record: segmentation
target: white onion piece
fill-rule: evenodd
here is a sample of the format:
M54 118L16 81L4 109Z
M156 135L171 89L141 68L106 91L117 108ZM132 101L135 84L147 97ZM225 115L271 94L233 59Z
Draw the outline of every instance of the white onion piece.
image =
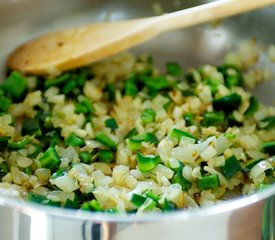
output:
M75 197L75 193L71 192L55 191L50 192L47 196L48 198L49 199L53 201L55 201L66 202L69 198L69 200L73 201Z
M268 158L267 160L274 168L275 166L275 156L272 156Z
M195 153L195 151L193 151L193 146L195 145L189 144L185 147L177 147L172 150L171 155L172 158L175 158L184 163L193 163L195 160L198 154Z
M211 137L210 137L203 142L196 144L193 145L193 149L199 153L200 154L206 149L211 142L216 142L216 138L217 137L213 136Z
M217 138L215 147L217 152L217 156L218 155L222 154L225 150L231 146L233 142L228 139L228 138L223 135L222 135Z
M79 188L79 186L77 182L69 177L67 174L63 174L65 175L52 179L50 179L50 183L57 186L59 188L63 191L66 192L72 192Z
M258 184L262 182L264 180L265 176L265 171L273 168L270 162L266 161L261 161L252 168L250 173L250 177L253 179L254 183Z
M271 61L275 62L275 45L271 45L268 50L268 57L269 57Z
M204 161L208 161L214 157L217 153L217 152L211 145L209 146L201 153L201 157Z
M16 198L20 198L20 192L11 185L5 183L1 183L0 186L0 193L2 196L6 196Z
M180 167L180 164L178 160L174 158L170 158L169 160L169 164L172 169L176 169Z

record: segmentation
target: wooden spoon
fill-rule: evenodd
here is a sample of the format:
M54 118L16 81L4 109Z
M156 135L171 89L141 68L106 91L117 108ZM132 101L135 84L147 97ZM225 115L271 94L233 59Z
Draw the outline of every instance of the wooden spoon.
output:
M83 66L151 39L161 33L172 30L186 27L229 16L253 10L262 7L275 4L275 0L220 0L214 2L160 16L116 22L111 22L92 24L48 33L24 44L15 50L8 58L8 67L29 74L48 74L54 71L62 71L78 67Z

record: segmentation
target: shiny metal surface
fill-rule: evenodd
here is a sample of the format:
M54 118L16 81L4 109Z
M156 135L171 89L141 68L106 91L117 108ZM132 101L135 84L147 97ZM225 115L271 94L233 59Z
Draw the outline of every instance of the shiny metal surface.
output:
M142 216L126 216L108 215L60 209L34 205L29 203L22 203L0 196L0 240L55 240L64 239L69 240L146 239L210 239L214 240L239 239L261 239L263 211L266 200L275 194L275 185L269 189L251 196L231 201L215 206L199 210L197 209L166 214L158 214ZM4 65L6 56L15 46L24 41L47 31L58 29L68 26L74 26L90 22L152 16L152 5L157 1L151 0L144 1L138 0L127 1L123 0L46 0L0 0L0 74L1 78L6 74ZM274 22L275 18L275 7L261 10L225 20L220 26L213 28L209 24L167 34L135 48L133 52L140 53L147 52L153 54L156 64L161 67L168 60L176 60L186 67L210 63L215 64L220 62L227 51L237 46L241 40L256 37L259 43L268 44L275 42ZM168 12L200 4L207 1L158 0L164 10ZM275 81L258 86L256 93L261 100L270 104L274 99ZM274 211L273 205L266 205L265 212ZM269 221L271 225L272 213ZM269 236L275 235L271 232ZM264 65L265 61L260 63Z

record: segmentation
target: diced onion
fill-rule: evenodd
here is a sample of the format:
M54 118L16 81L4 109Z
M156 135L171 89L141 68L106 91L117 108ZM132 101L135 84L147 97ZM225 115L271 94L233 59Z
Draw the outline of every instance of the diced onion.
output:
M50 183L57 186L59 188L63 191L66 192L72 192L78 189L79 187L77 182L69 177L67 174L63 174L65 175L59 177L50 179Z

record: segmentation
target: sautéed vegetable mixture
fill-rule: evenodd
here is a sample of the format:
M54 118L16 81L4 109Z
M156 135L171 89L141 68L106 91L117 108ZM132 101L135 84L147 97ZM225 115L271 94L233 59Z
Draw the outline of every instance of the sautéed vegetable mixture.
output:
M208 65L184 70L177 62L168 62L163 72L154 67L153 58L146 56L136 57L129 53L123 53L87 67L71 70L56 76L26 76L14 70L0 86L0 193L40 204L94 211L138 213L152 211L165 211L210 205L233 196L246 195L267 187L275 181L275 108L263 105L247 90L263 79L268 78L269 71L250 68L255 62L255 46L250 42L244 44L244 48L252 48L247 57L243 50L228 55L224 63L219 66Z

